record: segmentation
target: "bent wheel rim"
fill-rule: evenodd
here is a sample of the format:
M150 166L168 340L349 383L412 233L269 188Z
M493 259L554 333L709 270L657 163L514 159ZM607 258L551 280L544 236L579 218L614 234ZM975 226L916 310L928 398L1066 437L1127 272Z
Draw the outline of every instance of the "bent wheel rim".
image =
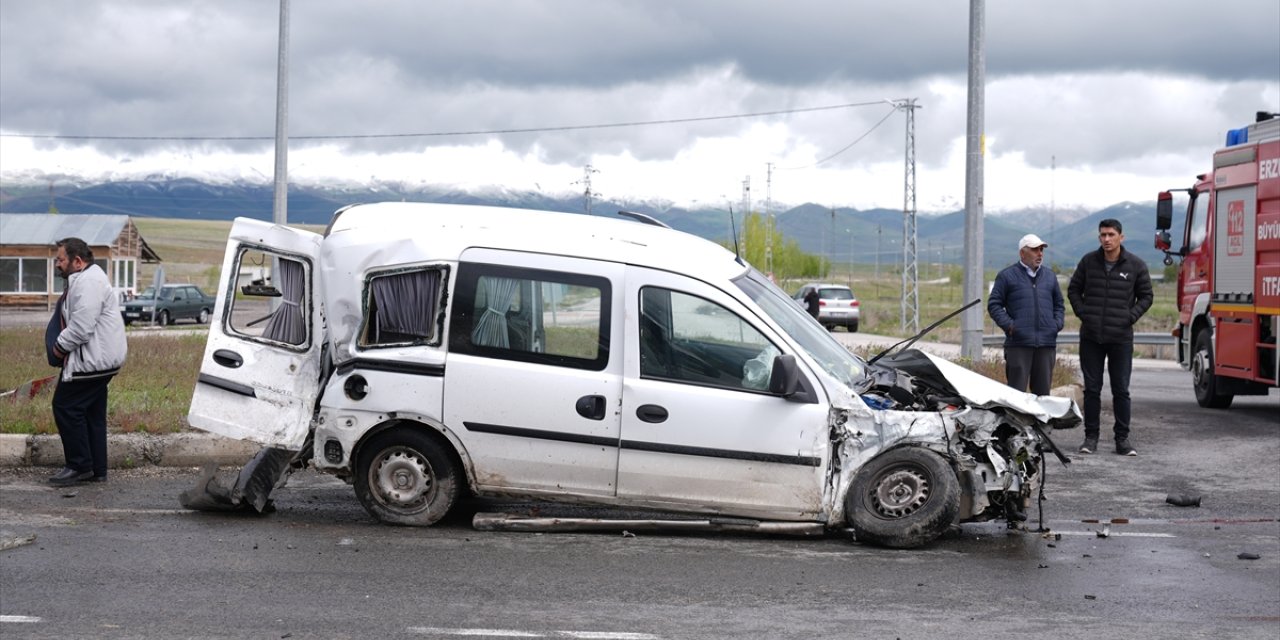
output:
M435 496L437 486L431 465L421 454L407 447L395 447L384 451L370 469L370 484L374 498L389 508L401 511L419 511L429 505Z
M873 484L867 497L873 513L884 519L899 519L913 514L925 505L931 496L932 484L929 474L919 467L902 465L890 468L884 471Z

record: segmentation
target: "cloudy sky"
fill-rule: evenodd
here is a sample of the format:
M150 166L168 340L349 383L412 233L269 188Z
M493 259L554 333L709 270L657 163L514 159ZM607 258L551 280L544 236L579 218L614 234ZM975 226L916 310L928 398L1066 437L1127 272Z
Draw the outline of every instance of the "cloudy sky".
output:
M657 199L700 206L741 200L743 179L751 179L753 201L762 202L770 185L775 203L902 207L905 117L885 100L916 98L917 203L921 211L957 210L964 203L969 3L965 1L669 0L292 0L289 22L289 172L291 181L361 183L376 181L579 192L585 166L594 166L593 188L605 197ZM1090 207L1152 199L1158 189L1188 185L1230 128L1246 125L1257 110L1280 111L1280 3L1275 0L990 0L986 2L985 205L988 212L1027 206ZM273 173L279 4L268 0L0 0L0 180L11 185L55 175L131 178L152 174L235 177L269 181Z

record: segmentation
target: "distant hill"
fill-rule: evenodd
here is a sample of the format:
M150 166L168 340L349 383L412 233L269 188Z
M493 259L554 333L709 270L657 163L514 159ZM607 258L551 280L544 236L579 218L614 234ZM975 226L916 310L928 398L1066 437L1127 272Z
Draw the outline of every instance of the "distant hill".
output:
M268 220L272 217L273 191L270 184L214 184L185 178L115 182L56 189L52 195L44 188L5 189L0 213L48 212L51 203L64 213L117 214L161 218L227 220L240 216ZM1119 219L1125 228L1127 246L1156 269L1163 255L1153 249L1154 202L1118 204L1093 213L1077 210L1050 212L1042 208L986 216L984 228L984 261L989 269L1014 262L1017 240L1026 233L1035 232L1050 244L1048 263L1065 270L1073 267L1083 253L1097 247L1097 222L1108 217ZM836 262L876 263L877 259L885 268L902 263L903 219L901 209L833 209L812 203L774 211L778 231L808 252L823 255ZM493 189L473 192L451 189L408 189L394 184L363 188L289 187L288 214L291 223L326 224L335 210L353 203L385 201L435 202L516 207L584 214L586 206L582 195L552 196L540 193ZM681 231L724 243L731 237L729 216L724 209L686 209L665 203L595 200L592 207L595 215L615 215L619 209L645 213ZM921 263L962 264L965 215L963 210L941 215L920 215L917 219L917 254ZM735 211L737 226L741 230L741 212Z

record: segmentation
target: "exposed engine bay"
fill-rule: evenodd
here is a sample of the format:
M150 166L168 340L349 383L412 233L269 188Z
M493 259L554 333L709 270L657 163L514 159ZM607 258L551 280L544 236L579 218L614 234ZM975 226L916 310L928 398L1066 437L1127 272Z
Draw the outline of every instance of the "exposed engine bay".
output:
M844 515L860 539L895 547L913 546L944 528L963 522L1004 519L1014 528L1026 522L1032 499L1043 487L1047 454L1054 453L1066 464L1047 433L1049 427L1068 428L1080 422L1079 410L1069 398L1039 397L1021 392L918 350L906 350L869 365L865 386L857 391L872 415L862 416L857 410L834 416L832 437L837 444L841 469L834 474L849 487L844 500ZM875 429L862 427L870 421Z

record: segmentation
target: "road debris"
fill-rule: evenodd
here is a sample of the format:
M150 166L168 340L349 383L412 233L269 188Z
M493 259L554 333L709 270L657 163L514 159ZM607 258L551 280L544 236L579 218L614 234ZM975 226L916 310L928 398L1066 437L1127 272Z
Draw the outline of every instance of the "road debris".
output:
M806 523L774 522L722 517L691 520L650 520L583 518L533 517L501 513L477 513L473 518L472 525L475 529L485 531L555 532L622 531L624 536L639 531L709 531L810 536L822 535L823 529L821 523Z
M7 399L15 403L20 400L29 400L34 398L45 390L50 390L57 385L52 384L55 380L57 374L32 380L25 383L14 389L4 391L0 393L0 399Z
M35 541L37 536L34 533L29 535L8 537L0 538L0 551L3 551L26 545L31 544Z
M1242 552L1237 555L1237 559L1248 560L1256 560L1260 559L1260 555L1255 553L1247 552Z
M1198 495L1180 494L1168 494L1166 498L1165 502L1172 505L1182 507L1201 507L1202 496Z

